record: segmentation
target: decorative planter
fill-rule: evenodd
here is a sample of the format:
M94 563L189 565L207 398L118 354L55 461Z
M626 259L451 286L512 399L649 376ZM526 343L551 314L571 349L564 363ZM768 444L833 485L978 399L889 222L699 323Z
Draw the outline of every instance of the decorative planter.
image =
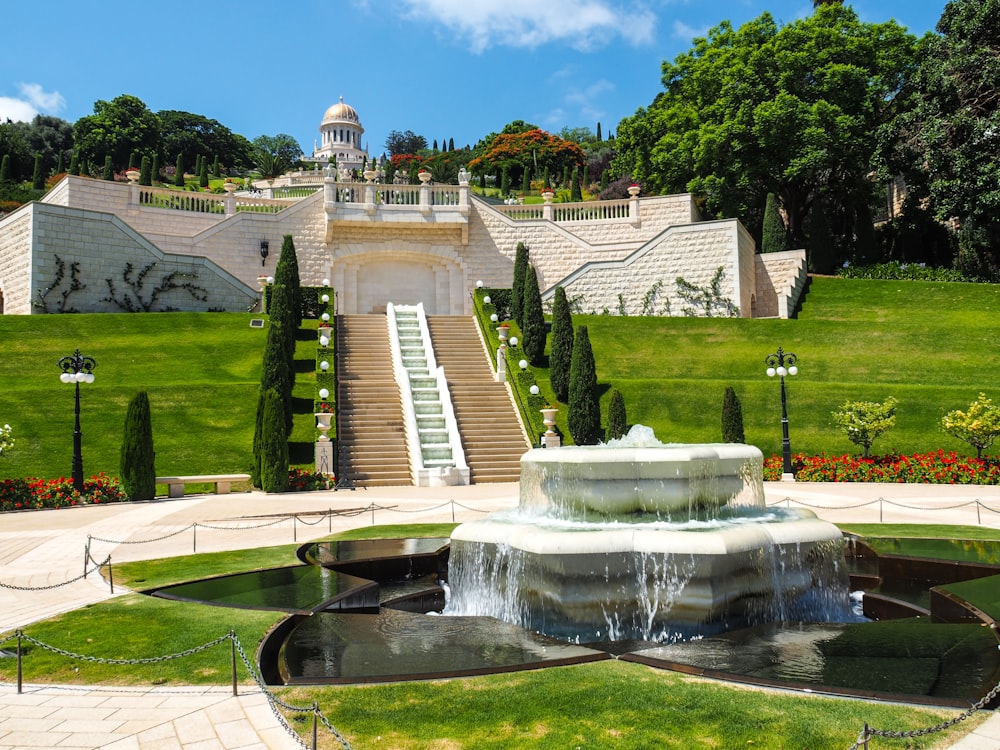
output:
M228 193L234 193L238 188L238 184L231 182L226 182L223 186L224 190Z
M426 183L430 181L432 177L431 172L418 172L418 178L422 183Z
M637 185L632 185L627 188L628 194L632 197L637 197L641 191L641 187Z
M126 171L126 176L129 182L134 183L140 179L141 173L139 170L134 169L130 169Z
M545 191L541 193L541 196L546 203L551 203L554 197L554 192L550 191Z
M366 170L362 173L364 177L367 182L372 182L375 178L377 173L373 170Z
M314 413L317 420L317 429L321 431L320 441L328 441L329 439L326 433L331 429L331 421L334 414L325 412L321 413Z

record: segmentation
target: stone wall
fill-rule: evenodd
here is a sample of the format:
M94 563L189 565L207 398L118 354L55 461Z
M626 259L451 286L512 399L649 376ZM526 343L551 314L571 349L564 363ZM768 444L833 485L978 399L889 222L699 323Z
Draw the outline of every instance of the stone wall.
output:
M27 314L31 312L32 283L31 271L33 214L30 209L22 208L7 216L0 219L0 299L2 299L2 312L6 314Z
M755 256L757 299L753 317L773 317L788 318L793 314L808 278L805 249L763 254Z

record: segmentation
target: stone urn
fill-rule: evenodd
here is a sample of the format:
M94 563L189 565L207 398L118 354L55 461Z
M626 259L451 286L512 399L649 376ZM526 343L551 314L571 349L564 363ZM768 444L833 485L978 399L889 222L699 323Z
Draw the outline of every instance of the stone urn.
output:
M561 439L554 429L556 422L557 407L549 406L540 410L543 416L543 422L546 427L546 431L542 437L542 444L546 447L561 447Z
M321 433L319 440L322 441L327 441L330 439L326 433L331 429L331 421L334 414L327 412L319 412L314 415L317 420L317 428Z
M554 198L555 194L552 190L546 190L541 193L541 196L546 204L551 203Z
M641 186L634 184L628 187L627 191L630 196L634 198L638 196L641 190Z
M223 185L224 190L228 193L233 193L238 189L238 185L233 182L225 182Z
M136 183L140 178L141 174L140 170L136 169L130 169L125 172L127 178L130 183Z
M418 178L421 182L426 184L430 181L432 177L431 173L426 171L418 172Z

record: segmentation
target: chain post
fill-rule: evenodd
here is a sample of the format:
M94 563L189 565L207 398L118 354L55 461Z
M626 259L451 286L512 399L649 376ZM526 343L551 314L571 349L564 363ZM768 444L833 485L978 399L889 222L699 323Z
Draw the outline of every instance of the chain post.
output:
M107 559L108 571L108 575L110 587L110 592L113 596L114 592L114 588L113 571L110 554Z
M333 513L332 508L328 508L328 513L327 511L328 519L328 533L332 533L332 521Z
M297 515L292 514L293 528L293 542L297 542Z
M236 647L236 635L234 630L230 630L231 656L231 668L232 690L232 694L234 697L238 695L237 676Z
M879 497L879 523L883 523L883 506L884 508L883 498Z
M449 502L451 502L451 519L454 524L455 521L455 503L453 499Z
M198 524L194 523L192 527L193 531L193 553L197 553L197 528Z
M867 722L864 724L863 739L863 746L865 750L869 750L869 726Z
M317 701L314 701L312 708L313 709L312 732L312 750L317 750L318 736L318 725L319 705Z
M976 502L977 518L977 525L982 525L981 514L981 501L977 498Z
M88 574L88 566L90 555L91 537L88 533L87 540L85 546L84 556L83 571L83 578L86 579Z
M370 503L371 517L371 524L375 526L375 507L374 503Z
M17 694L22 694L23 681L22 676L22 647L21 645L22 631L18 629L17 634Z

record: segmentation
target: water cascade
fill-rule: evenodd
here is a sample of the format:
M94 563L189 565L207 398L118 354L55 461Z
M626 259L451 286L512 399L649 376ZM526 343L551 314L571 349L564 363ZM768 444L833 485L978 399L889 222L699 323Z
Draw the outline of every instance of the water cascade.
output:
M452 534L449 568L450 598L444 614L490 616L551 636L579 643L630 640L666 642L767 622L795 620L838 620L849 612L848 577L844 567L841 531L808 511L764 507L761 451L743 444L662 444L647 427L635 426L625 438L604 445L531 450L522 457L519 508L458 526Z

